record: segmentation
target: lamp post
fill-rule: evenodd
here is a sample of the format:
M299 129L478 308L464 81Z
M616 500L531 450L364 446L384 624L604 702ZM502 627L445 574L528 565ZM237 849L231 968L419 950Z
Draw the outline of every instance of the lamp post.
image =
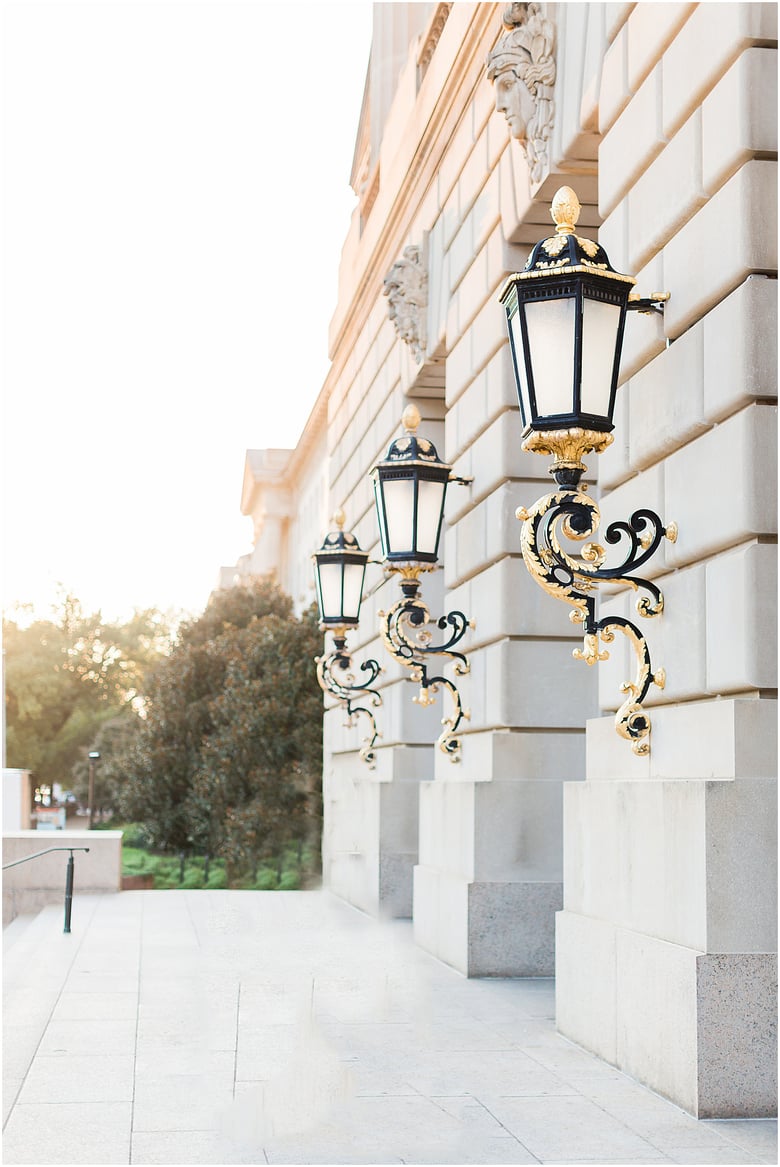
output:
M421 418L416 406L410 404L403 413L404 435L391 443L386 458L375 465L371 470L382 550L386 569L400 576L402 598L387 612L380 612L382 641L392 657L411 671L411 678L420 685L415 701L423 706L432 705L441 684L450 691L454 704L453 716L442 719L443 731L436 742L452 761L459 761L461 743L456 733L462 721L471 715L464 709L456 684L444 675L429 676L427 660L438 654L454 659L454 672L461 677L469 672L468 658L453 648L473 624L461 611L454 611L434 620L420 594L420 574L436 569L447 487L450 482L465 484L472 480L452 476L452 467L440 460L432 443L416 434ZM432 642L431 624L450 634L447 640L435 646Z
M367 706L353 703L357 697L367 697L374 708L382 705L381 697L372 686L382 670L373 658L363 662L359 669L367 675L360 684L355 682L353 658L346 648L346 631L358 627L368 552L362 551L353 533L344 531L345 514L339 509L334 516L335 529L327 535L321 548L313 554L316 592L322 630L331 630L335 649L328 655L316 658L318 681L322 690L336 697L347 713L347 726L353 726L355 714L361 713L369 719L371 732L360 751L360 756L372 769L375 764L374 747L379 736L373 712Z
M619 616L595 619L595 587L601 582L620 583L647 593L636 602L642 617L658 616L664 607L660 588L634 574L654 553L664 537L676 541L676 524L663 525L657 513L645 508L633 512L628 522L611 523L604 534L607 544L624 546L623 558L617 566L607 567L605 548L588 541L579 555L567 550L560 537L580 542L595 534L600 522L599 508L580 486L586 452L600 452L612 442L613 416L626 314L628 310L660 311L669 293L658 293L644 299L631 292L636 279L614 271L603 248L575 233L580 207L575 191L565 186L556 193L551 210L557 233L535 245L524 270L509 277L499 297L505 308L523 431L522 449L554 456L550 470L558 489L517 514L522 521L521 547L525 564L535 581L548 593L572 605L571 620L584 626L584 646L573 654L590 665L609 656L598 644L613 642L616 630L625 635L637 655L637 675L622 687L627 696L616 715L616 729L640 756L649 752L650 719L641 706L651 684L664 688L665 671L651 668L648 646L638 626Z
M88 756L89 760L89 781L88 786L89 818L88 829L93 829L94 815L94 798L95 776L95 766L100 757L99 751L94 750L89 752Z

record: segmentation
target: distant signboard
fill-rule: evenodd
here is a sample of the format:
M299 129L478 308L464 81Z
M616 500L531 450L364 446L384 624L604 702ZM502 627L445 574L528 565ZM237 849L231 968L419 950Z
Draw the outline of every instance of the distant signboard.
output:
M48 808L38 807L34 813L37 830L53 830L64 829L66 824L66 815L64 807Z

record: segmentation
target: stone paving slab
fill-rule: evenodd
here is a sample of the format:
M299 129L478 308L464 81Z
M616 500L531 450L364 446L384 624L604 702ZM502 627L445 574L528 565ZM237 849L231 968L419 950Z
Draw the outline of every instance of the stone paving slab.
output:
M4 960L4 1163L9 1164L286 1164L777 1163L776 1122L769 1120L698 1121L555 1033L553 980L468 980L415 947L409 921L374 921L325 893L159 892L76 898L72 935L62 936L61 910L49 908L16 932Z

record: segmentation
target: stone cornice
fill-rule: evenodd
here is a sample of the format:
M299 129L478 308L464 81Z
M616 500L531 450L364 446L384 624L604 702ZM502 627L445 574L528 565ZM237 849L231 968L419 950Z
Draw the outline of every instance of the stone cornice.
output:
M354 147L352 169L350 177L350 185L357 196L361 196L362 169L365 156L368 152L370 143L370 132L368 86L370 71L370 60L367 67L358 125Z
M417 60L418 74L418 81L421 81L425 74L429 65L452 7L452 3L438 3L435 7L426 32L423 37Z
M284 487L292 452L288 449L271 448L246 450L241 499L241 513L247 515L252 514L258 498L258 491L269 487L278 489Z
M359 330L365 323L381 290L384 275L403 246L405 232L435 179L451 139L456 122L468 107L468 95L484 82L484 59L495 38L496 23L500 23L501 4L479 4L468 5L473 10L466 34L455 55L440 93L431 101L431 112L410 159L403 181L385 215L381 231L365 263L349 304L344 305L331 340L332 363L325 386L332 386L340 377L349 354L343 342L349 329ZM444 30L443 43L454 16L462 6L456 5ZM418 92L417 106L425 92L427 77ZM377 210L381 206L383 193L380 189ZM369 235L370 223L364 234Z
M252 515L258 503L262 501L264 507L286 508L291 518L296 480L326 429L329 390L323 385L294 449L255 449L246 451L241 500L241 514Z
M286 472L287 482L292 483L305 464L308 457L322 436L327 426L327 417L329 390L326 377L326 383L320 391L310 413L300 437L291 455Z

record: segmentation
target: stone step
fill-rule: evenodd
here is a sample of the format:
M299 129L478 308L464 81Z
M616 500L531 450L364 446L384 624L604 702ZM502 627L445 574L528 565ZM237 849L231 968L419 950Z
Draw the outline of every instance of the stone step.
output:
M2 941L2 946L3 956L7 955L29 925L36 917L38 913L30 913L19 915L3 928Z

